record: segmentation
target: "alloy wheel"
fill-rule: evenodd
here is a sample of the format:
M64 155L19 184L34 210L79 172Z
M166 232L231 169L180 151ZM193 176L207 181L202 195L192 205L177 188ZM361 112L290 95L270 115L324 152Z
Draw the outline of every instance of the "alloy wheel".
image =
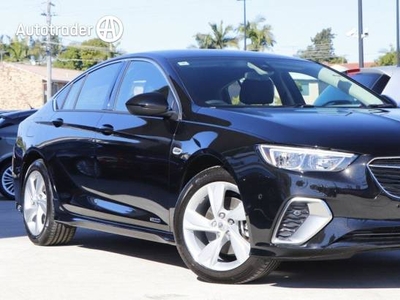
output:
M40 172L35 170L29 174L26 182L24 194L24 218L28 229L32 235L36 236L42 233L46 222L47 212L47 196L45 180Z
M221 181L209 183L200 188L191 198L186 208L183 219L183 228L185 243L191 255L197 263L211 270L218 271L228 271L236 268L240 266L249 258L250 248L246 218L243 204L240 198L238 189L236 185L228 182Z

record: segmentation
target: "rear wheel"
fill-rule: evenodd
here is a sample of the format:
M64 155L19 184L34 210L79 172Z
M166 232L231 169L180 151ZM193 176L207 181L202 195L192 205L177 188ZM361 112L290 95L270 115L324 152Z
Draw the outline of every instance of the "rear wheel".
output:
M254 280L273 271L278 265L277 261L250 256L250 247L248 226L243 205L238 188L230 174L221 167L212 167L198 174L188 183L182 192L178 206L175 211L174 226L174 232L178 250L186 265L201 278L206 281L224 283L242 283Z
M11 199L12 201L15 197L14 190L14 184L13 180L12 171L11 161L12 160L8 161L1 167L0 172L0 180L1 178L0 187L0 191L7 199Z
M49 175L43 160L39 159L31 164L25 176L22 192L23 204L23 218L28 236L33 243L44 246L51 245L58 245L67 243L73 238L76 228L55 222L54 215L53 193L51 188Z

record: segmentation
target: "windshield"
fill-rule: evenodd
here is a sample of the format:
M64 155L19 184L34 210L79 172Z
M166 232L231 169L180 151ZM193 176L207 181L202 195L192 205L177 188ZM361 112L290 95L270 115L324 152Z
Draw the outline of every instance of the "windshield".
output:
M251 106L266 106L270 107L295 106L329 106L352 107L373 107L387 105L381 99L347 77L324 66L313 62L288 58L273 58L203 57L178 60L172 62L177 72L194 102L201 106L230 106L234 107Z

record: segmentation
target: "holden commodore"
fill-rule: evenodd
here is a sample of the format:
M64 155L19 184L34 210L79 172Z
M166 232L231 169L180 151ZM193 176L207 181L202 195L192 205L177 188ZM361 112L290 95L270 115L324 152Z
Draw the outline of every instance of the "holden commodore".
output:
M127 55L98 64L69 83L36 113L20 124L13 156L13 169L17 207L21 210L28 237L33 243L43 246L65 244L71 241L77 228L81 227L175 245L186 265L204 281L226 283L242 283L254 280L273 271L281 260L318 260L347 258L361 251L400 248L400 111L390 101L366 89L348 77L318 63L271 54L220 50L186 50L153 52ZM340 91L329 95L346 95L345 99L326 99L319 105L319 97L327 87Z

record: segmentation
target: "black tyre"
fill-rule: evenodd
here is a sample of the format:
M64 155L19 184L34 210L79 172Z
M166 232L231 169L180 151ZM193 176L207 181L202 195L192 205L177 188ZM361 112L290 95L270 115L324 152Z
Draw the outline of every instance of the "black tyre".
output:
M14 191L14 184L13 180L12 171L11 160L7 161L7 163L6 161L0 169L0 190L1 194L3 194L5 198L12 200L14 200L15 196Z
M73 238L76 228L55 222L54 216L53 192L51 187L49 175L43 160L39 159L31 164L25 175L22 192L23 202L23 218L28 236L34 244L45 246L66 244Z
M250 247L248 227L246 220L245 212L238 188L233 179L227 171L220 167L212 167L198 174L186 185L181 194L174 216L174 232L178 250L186 265L202 279L209 282L224 283L245 283L256 279L273 271L279 265L277 261L250 256Z

